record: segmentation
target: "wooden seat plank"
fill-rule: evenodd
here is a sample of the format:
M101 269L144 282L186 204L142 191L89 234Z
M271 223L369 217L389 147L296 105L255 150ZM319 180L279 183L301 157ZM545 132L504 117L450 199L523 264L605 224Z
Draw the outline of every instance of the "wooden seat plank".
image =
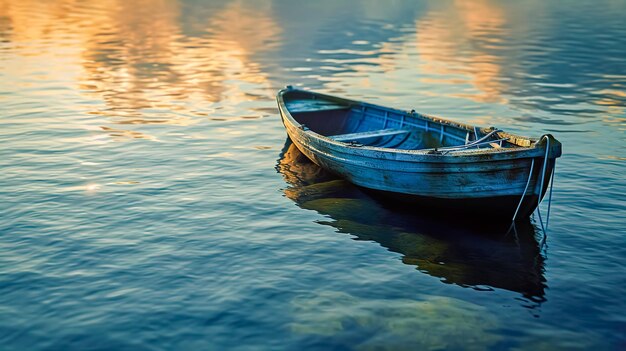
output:
M369 138L386 136L390 136L409 133L411 130L397 129L381 129L383 130L378 130L368 131L355 133L343 134L330 136L328 137L334 140L343 142L350 141L355 141Z

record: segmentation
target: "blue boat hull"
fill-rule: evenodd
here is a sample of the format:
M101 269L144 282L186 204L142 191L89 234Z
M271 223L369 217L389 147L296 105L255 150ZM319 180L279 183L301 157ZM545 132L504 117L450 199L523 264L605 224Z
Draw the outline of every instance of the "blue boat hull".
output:
M458 214L488 211L499 217L511 218L525 193L517 216L526 216L532 213L545 193L549 183L556 157L560 156L560 144L550 136L545 139L545 144L553 143L549 146L537 141L532 143L533 147L518 147L506 149L441 153L430 151L382 148L337 141L304 126L295 119L282 98L283 90L278 97L280 113L288 135L299 150L316 164L362 187L373 190L382 196L404 202L411 202L439 210L448 210ZM325 95L315 94L316 99L323 99ZM410 120L411 113L407 113L404 120ZM370 108L387 109L369 104ZM324 118L325 114L313 111L318 115ZM354 104L349 99L345 104ZM399 113L395 110L388 109L393 113Z

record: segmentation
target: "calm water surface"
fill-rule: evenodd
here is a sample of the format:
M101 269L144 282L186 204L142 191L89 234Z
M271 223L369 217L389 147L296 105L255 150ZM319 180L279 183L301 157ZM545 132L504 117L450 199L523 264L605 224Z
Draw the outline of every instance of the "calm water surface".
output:
M551 349L624 349L626 345L626 33L624 1L419 1L164 1L0 1L0 350L222 350ZM524 135L554 134L563 144L564 153L558 164L547 244L543 246L535 217L520 224L515 236L493 227L488 213L474 222L428 218L407 210L393 209L312 165L288 142L276 109L274 93L286 84L446 117L473 124L498 126Z

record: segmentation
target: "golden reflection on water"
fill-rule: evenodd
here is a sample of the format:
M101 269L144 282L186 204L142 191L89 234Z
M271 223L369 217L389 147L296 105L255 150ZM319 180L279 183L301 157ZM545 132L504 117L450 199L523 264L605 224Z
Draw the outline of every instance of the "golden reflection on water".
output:
M506 18L503 11L496 5L487 0L475 1L457 0L443 11L433 11L427 17L416 22L417 40L416 44L420 59L418 68L427 73L440 75L447 77L469 76L469 82L479 93L457 94L457 96L466 98L479 102L507 102L502 93L506 88L501 79L501 65L500 58L488 52L486 48L499 41L499 37L506 34L505 28ZM457 84L465 80L457 78L442 78L440 82L446 84L450 83ZM427 78L431 83L433 78Z
M250 90L260 91L264 98L271 98L267 75L253 58L254 54L269 50L282 31L270 15L271 6L264 4L250 4L240 1L231 2L215 11L203 22L191 25L198 35L185 35L181 33L181 3L174 1L86 1L59 0L50 2L0 0L0 11L5 19L0 30L0 36L11 42L19 56L36 58L23 61L14 60L9 65L16 82L28 72L37 71L33 66L45 66L45 74L39 79L76 84L81 93L97 102L88 107L87 114L107 116L116 124L161 124L188 125L195 122L193 116L214 116L227 115L236 104L255 99Z
M327 29L314 27L298 37L289 36L273 1L248 2L239 0L216 4L198 4L181 1L136 0L88 1L60 0L43 2L35 0L0 0L0 36L18 59L3 59L2 72L7 80L22 88L33 88L31 94L48 99L58 98L60 89L77 92L89 103L69 106L95 118L104 117L99 124L135 125L160 124L187 126L204 119L220 121L255 118L276 113L275 109L245 105L251 101L272 101L275 87L289 82L272 72L270 60L259 58L264 54L270 57L283 54L279 49L299 41L315 41L317 33ZM526 37L529 33L510 8L491 0L456 0L452 2L428 4L428 10L416 17L409 34L400 40L394 36L384 37L377 42L353 32L341 49L327 47L322 43L310 54L322 56L319 68L301 67L301 61L283 69L298 73L293 83L313 77L334 92L345 93L348 89L412 91L425 84L419 93L431 102L442 96L467 99L484 104L507 104L514 91L532 91L526 87L513 86L510 69L514 58L500 51L508 38ZM605 85L593 91L591 86L585 87L592 97L587 101L613 115L623 115L624 88L619 84L609 88ZM360 10L369 13L385 12L379 4L363 3ZM624 128L622 121L605 117L604 123ZM515 67L520 76L532 76L526 67ZM377 23L379 32L389 30L393 25ZM480 124L489 123L491 116L469 121ZM610 75L601 79L622 79L622 76ZM561 96L552 96L550 101L560 102ZM535 95L546 92L539 87ZM541 84L521 81L517 84ZM49 85L51 89L41 89L41 85ZM541 96L532 96L539 103Z

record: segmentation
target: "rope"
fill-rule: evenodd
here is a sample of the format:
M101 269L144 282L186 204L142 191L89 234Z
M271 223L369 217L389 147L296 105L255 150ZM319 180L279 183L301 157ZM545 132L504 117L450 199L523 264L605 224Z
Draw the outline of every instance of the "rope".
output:
M474 125L474 129L473 127L475 136L475 141L476 143L479 139L477 129ZM479 146L478 148L480 148Z
M553 167L551 174L552 177L549 184L550 188L548 202L548 209L546 223L544 227L543 221L540 210L539 205L541 201L541 193L545 178L549 150L550 140L545 134L541 139L546 138L547 142L546 147L546 152L544 158L544 162L541 181L539 190L539 194L537 208L537 212L542 229L544 233L544 237L543 241L545 242L547 235L547 225L548 227L550 209L552 193L552 186L554 178L553 176L555 167Z
M546 151L544 157L544 162L543 166L542 175L539 192L538 203L538 207L541 201L541 196L542 188L544 183L548 157L550 141L548 137L543 135L542 139L546 137L547 142L546 147Z
M540 224L544 233L543 243L547 236L547 228L548 228L552 194L555 170L556 166L556 161L551 171L549 189L548 206L547 215L546 219L545 226L542 218L539 206L541 202L541 195L546 173L548 157L549 153L550 141L549 137L544 135L541 139L546 138L547 141L546 146L546 153L545 151L541 180L539 188L537 208L536 210L538 215ZM531 166L527 182L524 190L512 219L513 225L523 201L529 186L534 166L534 157L531 162Z
M479 148L479 145L490 144L490 143L499 142L501 143L503 141L509 140L509 138L503 138L501 139L493 140L480 142L480 143L469 144L451 147L445 147L435 148L440 151L444 150L444 154L446 154L452 152L470 149L470 148L477 147ZM432 149L428 149L426 150L430 150Z
M518 213L519 210L522 204L529 185L531 179L534 166L534 159L535 158L531 159L531 166L527 182L523 193L519 203L517 207L513 217L512 220L514 222Z
M553 183L555 175L556 162L555 161L552 171L550 185L550 189L548 203L548 207L546 219L546 228L548 227L550 214L551 201L552 195Z

